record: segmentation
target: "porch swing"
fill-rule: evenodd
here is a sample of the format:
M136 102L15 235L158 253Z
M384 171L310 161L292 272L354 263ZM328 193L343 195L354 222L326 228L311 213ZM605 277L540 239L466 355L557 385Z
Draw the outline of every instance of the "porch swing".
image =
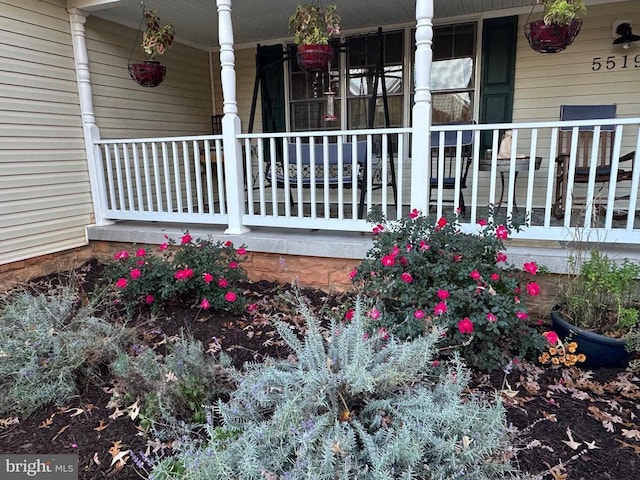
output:
M291 205L294 205L293 189L298 188L359 188L358 218L363 218L367 191L367 142L360 140L355 142L329 143L325 158L325 149L323 144L291 142L285 137L275 143L275 172L271 171L271 162L267 162L265 170L265 179L269 185L284 189L288 184ZM263 133L285 132L284 109L275 107L278 102L284 103L284 85L274 85L268 74L288 61L297 59L295 55L288 51L283 51L279 45L263 47L259 45L256 57L256 73L248 129L248 133L253 133L258 91L261 92L263 124ZM375 109L379 84L382 88L385 126L390 128L390 121L386 87L384 75L382 29L379 28L377 33L379 40L379 52L370 104L367 128L374 129ZM336 120L334 105L335 92L329 80L329 86L322 85L322 91L325 98L325 109L322 121L328 123ZM397 191L393 149L389 147L388 158L390 166L387 185L393 187L394 203L397 208ZM382 188L381 168L377 168L373 178L372 190ZM315 97L319 91L318 72L313 84ZM270 144L264 145L264 158L270 158ZM347 44L341 44L337 51L347 51ZM339 171L339 157L342 158L342 171ZM328 179L324 173L324 167L328 167ZM285 169L285 157L288 163Z

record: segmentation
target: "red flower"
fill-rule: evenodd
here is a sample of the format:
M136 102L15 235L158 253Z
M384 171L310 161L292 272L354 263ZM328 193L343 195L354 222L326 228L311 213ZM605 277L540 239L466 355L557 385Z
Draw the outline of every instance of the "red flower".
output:
M474 326L473 322L467 317L465 317L465 318L457 323L458 328L461 334L470 334L473 332Z
M374 307L368 312L368 316L373 320L376 320L380 318L381 314L379 310L378 310Z
M481 274L476 270L472 270L474 271L470 272L469 277L476 281L480 279L481 278Z
M414 208L409 214L409 218L413 219L417 218L420 214L420 213L421 212Z
M408 262L407 258L403 256L403 257L399 258L401 259L399 260L401 265L407 265L408 263Z
M372 232L375 236L376 235L383 232L384 231L384 227L382 225L378 224L372 230Z
M391 267L395 265L395 257L391 255L386 255L382 257L381 261L383 266L387 267Z
M492 273L490 277L492 280L496 282L500 280L500 275L497 273Z
M413 282L413 278L411 274L407 272L403 272L401 275L401 280L406 283L411 283Z
M141 274L142 273L140 269L135 268L130 271L130 275L132 279L136 280L140 278Z
M502 253L504 252L498 252L496 256L496 262L506 262L507 258L506 254Z
M118 252L115 254L114 255L114 259L117 260L124 260L128 258L129 254L126 250L121 250L123 251Z
M226 247L232 247L234 243L229 240L224 243L225 248Z
M353 309L349 309L345 314L345 318L346 320L351 321L354 317L355 312L354 311Z
M237 254L241 256L247 255L246 254L247 252L245 248L243 247L241 247L237 249Z
M428 250L430 249L430 245L427 244L425 240L421 240L420 245L420 249L424 251Z
M210 273L206 272L203 275L203 281L207 284L209 284L215 278Z
M229 266L230 269L236 269L238 267L238 263L234 261L233 261L231 262L230 262L228 266Z
M542 334L551 345L556 345L559 339L559 338L556 332L552 331L547 331Z
M505 240L508 238L508 231L504 225L499 225L496 230L496 236L498 239Z
M152 304L154 302L155 298L153 295L149 294L147 294L145 298L145 303L148 305Z
M137 250L135 256L138 257L144 257L146 254L146 250L143 248Z
M205 309L205 310L210 308L210 304L208 300L207 299L203 299L200 304L200 308Z
M128 283L128 282L125 278L122 278L118 279L115 285L118 289L119 288L123 289L127 287Z
M350 271L349 274L350 279L354 279L355 278L357 274L357 270L355 269L354 269Z
M258 309L258 305L256 303L252 303L248 305L247 306L247 310L250 311L254 311Z
M516 317L520 320L524 320L528 318L530 316L525 312L520 311L516 312Z
M440 289L439 289L437 293L437 297L442 300L445 300L450 297L450 294L448 290Z
M226 288L228 285L228 281L224 278L220 278L218 281L218 286L221 288Z
M168 244L166 243L164 243L159 246L159 251L163 251L167 249L168 248Z
M438 221L437 223L437 227L442 228L447 225L447 221L445 217L441 217Z
M181 239L181 244L184 245L185 245L191 242L192 238L190 234L188 233L187 233L183 235Z
M441 315L447 312L447 306L445 302L439 302L434 308L434 314L437 315Z
M461 261L463 257L462 255L454 255L453 257L453 261L456 262L456 263Z
M175 273L174 277L178 280L185 280L189 278L193 277L193 269L185 268L186 269L179 270Z
M384 327L381 327L378 329L378 333L381 338L385 340L389 338L389 335L387 331Z
M231 303L236 301L237 297L237 296L234 292L230 291L226 293L224 297L226 301L231 302Z
M488 322L489 322L493 323L497 321L497 319L496 315L491 312L488 312L486 316Z
M524 263L524 270L529 273L533 275L536 275L538 267L536 263L534 262L527 262L529 263Z
M414 317L417 319L423 319L425 316L425 312L422 310L419 309L414 312Z
M540 289L539 285L535 282L531 282L526 285L526 287L527 293L531 296L538 296L540 293Z
M137 265L141 266L145 264L145 260L141 259L136 262L137 264Z
M486 219L481 219L477 221L477 224L481 226L482 227L486 226L488 223Z

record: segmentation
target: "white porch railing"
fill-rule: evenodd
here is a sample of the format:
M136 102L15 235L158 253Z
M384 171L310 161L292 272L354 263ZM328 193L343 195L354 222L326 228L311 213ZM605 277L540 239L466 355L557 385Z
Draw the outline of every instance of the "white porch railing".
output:
M398 218L409 213L411 199L430 194L431 212L439 216L460 206L461 192L467 205L462 228L474 230L478 220L487 216L487 205L499 206L502 213L527 212L529 227L518 234L519 238L566 240L581 239L604 242L640 243L640 222L636 222L640 176L640 155L632 162L618 165L618 157L632 151L640 152L640 118L573 122L544 122L513 124L433 126L432 132L454 132L454 147L441 146L433 151L441 163L432 171L444 173L444 159L453 156L457 180L447 188L445 181L436 181L429 193L430 181L425 178L418 192L411 192L412 164L430 161L432 155L409 159L411 132L409 128L347 131L237 135L237 140L242 147L242 163L244 175L244 204L241 209L240 225L370 232L371 226L363 217L375 206L389 218ZM164 221L183 224L229 224L227 198L238 198L225 181L222 136L189 136L189 137L105 140L96 142L98 198L106 220ZM600 190L593 175L588 184L580 185L573 181L578 147L574 141L569 158L570 173L566 181L568 193L562 198L560 208L556 199L557 152L560 128L586 126L615 125L610 186ZM497 159L501 132L512 130L511 156L507 159ZM464 156L471 156L466 188L461 188L460 176ZM616 173L618 166L632 172L631 180L618 184ZM491 154L487 155L481 148L482 135L491 142ZM592 165L596 166L598 146L597 141L589 153ZM466 147L463 140L467 131L474 131L472 144ZM579 196L586 199L579 206L575 200Z

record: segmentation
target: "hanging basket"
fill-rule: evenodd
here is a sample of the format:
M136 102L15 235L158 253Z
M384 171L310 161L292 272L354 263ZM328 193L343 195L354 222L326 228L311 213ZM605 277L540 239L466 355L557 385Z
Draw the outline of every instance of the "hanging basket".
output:
M316 45L299 45L297 48L297 59L299 67L303 70L311 72L315 72L326 71L334 55L334 49L330 45L322 44L318 44Z
M533 21L525 25L525 35L532 49L540 53L556 53L566 49L567 46L571 45L581 29L582 23L582 19L574 19L569 25L547 24L542 20Z
M144 87L156 87L163 81L166 75L166 67L162 65L157 61L145 61L144 63L134 64L129 64L128 68L131 78L135 80L140 85Z

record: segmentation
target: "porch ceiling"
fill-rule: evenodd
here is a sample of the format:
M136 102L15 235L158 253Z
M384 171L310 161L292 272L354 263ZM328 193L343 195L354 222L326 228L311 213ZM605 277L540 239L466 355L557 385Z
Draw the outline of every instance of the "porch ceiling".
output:
M287 26L288 17L298 3L311 3L306 0L233 0L232 11L234 26L234 36L236 43L263 42L273 39L286 38L290 36ZM177 32L176 41L196 47L204 48L217 46L217 17L215 0L145 0L146 9L157 10L162 21L172 21ZM345 30L355 30L378 25L407 23L415 20L415 0L325 0L323 4L336 3L342 19L342 25ZM84 9L101 18L134 28L139 28L141 16L141 0L68 0L68 6ZM488 11L532 6L535 0L434 0L434 18L448 18Z

